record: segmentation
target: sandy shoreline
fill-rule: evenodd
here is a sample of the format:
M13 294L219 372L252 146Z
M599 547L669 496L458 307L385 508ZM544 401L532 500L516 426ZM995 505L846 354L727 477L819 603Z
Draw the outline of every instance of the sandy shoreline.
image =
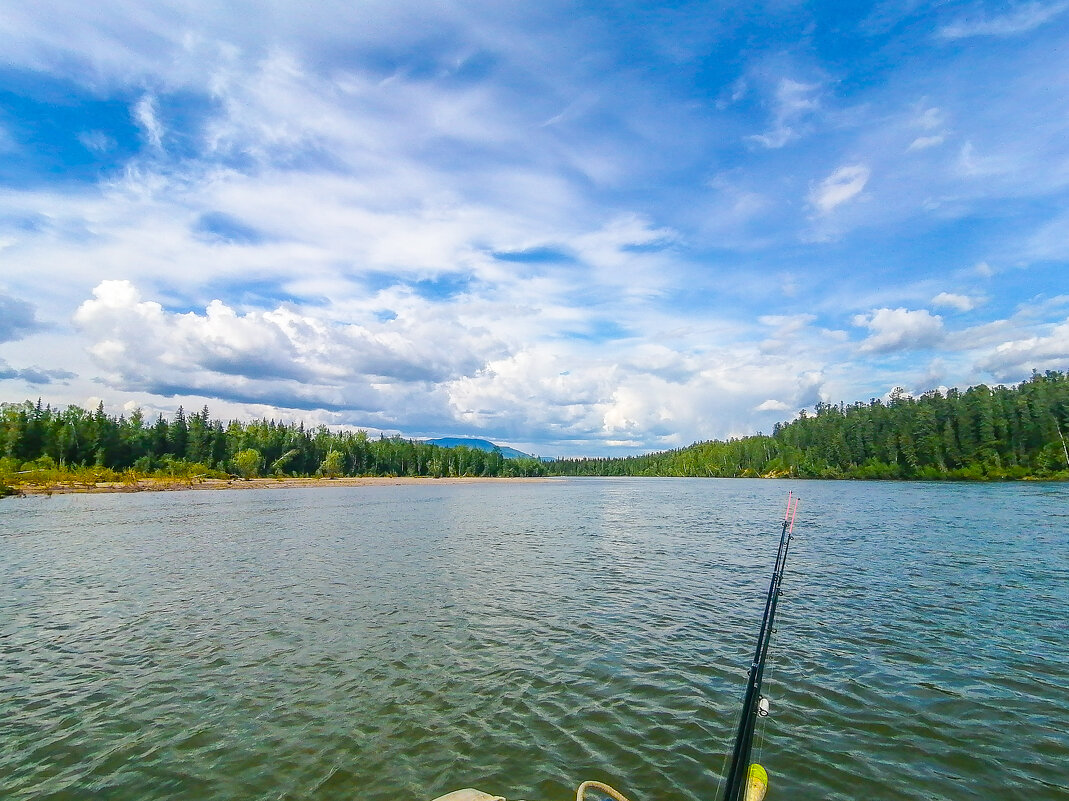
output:
M331 479L305 478L205 479L184 480L176 479L145 479L130 483L114 482L91 484L20 485L15 487L16 492L26 495L41 495L83 493L125 493L150 491L223 490L253 490L258 489L328 487L339 488L398 485L503 483L550 481L555 479L512 477L352 477Z

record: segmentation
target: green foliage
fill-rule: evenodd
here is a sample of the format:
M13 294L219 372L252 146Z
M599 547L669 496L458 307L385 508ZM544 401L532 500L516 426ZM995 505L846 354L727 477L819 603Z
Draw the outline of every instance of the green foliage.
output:
M17 493L13 485L17 483L18 461L11 457L2 457L0 460L0 498L6 497Z
M340 452L332 449L327 454L319 468L318 473L323 476L330 478L336 478L344 473L345 461L344 455Z
M544 465L535 459L507 460L497 451L489 453L466 447L447 448L394 437L370 438L365 431L333 432L323 426L309 430L303 425L264 420L245 422L212 420L207 407L190 417L181 408L171 422L160 416L146 421L140 409L128 416L109 417L101 404L92 412L73 406L63 410L28 401L16 404L0 404L0 483L7 485L91 483L95 476L101 481L129 482L148 477L190 481L206 478L225 478L230 472L247 478L266 473L277 476L487 476L544 475Z
M262 460L261 452L253 448L246 448L235 454L232 460L235 472L245 479L250 479L258 476Z

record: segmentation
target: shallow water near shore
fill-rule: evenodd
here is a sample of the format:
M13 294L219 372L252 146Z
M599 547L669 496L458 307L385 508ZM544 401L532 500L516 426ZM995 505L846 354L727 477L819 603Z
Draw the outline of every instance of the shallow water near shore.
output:
M584 778L606 780L634 799L714 799L735 726L776 548L786 490L802 497L765 682L772 709L756 742L776 799L1065 799L1069 782L1069 486L1037 483L978 485L674 479L584 479L568 481L36 497L0 501L0 797L11 799L424 799L465 786L534 801L566 800Z

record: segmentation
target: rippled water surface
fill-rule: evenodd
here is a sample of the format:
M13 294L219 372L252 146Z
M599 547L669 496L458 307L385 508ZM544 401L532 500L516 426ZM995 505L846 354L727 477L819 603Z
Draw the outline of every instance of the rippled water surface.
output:
M0 512L0 795L9 799L421 799L466 786L537 801L567 799L583 778L606 780L635 799L713 800L730 745L776 548L784 495L792 487L803 499L771 650L771 715L759 730L760 757L772 776L770 799L1067 799L1069 791L1069 487L1042 484L980 485L635 479L71 496L4 500Z

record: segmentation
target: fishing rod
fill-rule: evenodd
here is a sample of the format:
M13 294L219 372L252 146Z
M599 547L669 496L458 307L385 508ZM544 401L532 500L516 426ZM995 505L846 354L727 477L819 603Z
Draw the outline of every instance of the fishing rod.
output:
M768 701L760 695L767 653L784 570L799 500L789 491L777 558L769 589L757 646L750 673L723 801L763 801L768 785L767 772L759 765L749 763L757 717L768 715ZM585 801L587 790L592 790L607 796L616 801L628 801L627 797L610 786L598 781L585 781L577 788L576 801ZM440 796L433 801L505 801L501 796L492 796L477 790L468 788Z
M759 765L749 763L757 717L768 715L768 701L760 695L768 648L796 513L798 500L789 491L777 557L768 592L765 609L754 657L750 670L746 692L727 779L723 801L762 801L768 786L767 772Z

